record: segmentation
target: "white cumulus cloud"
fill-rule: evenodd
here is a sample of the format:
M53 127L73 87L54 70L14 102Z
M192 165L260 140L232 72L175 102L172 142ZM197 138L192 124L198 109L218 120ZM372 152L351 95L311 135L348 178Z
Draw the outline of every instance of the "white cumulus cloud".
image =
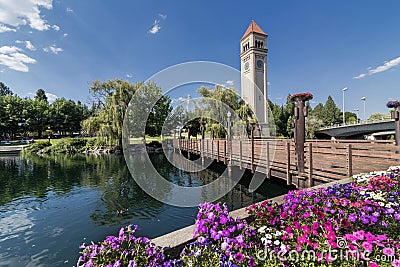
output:
M27 64L32 64L36 63L36 60L22 53L22 49L15 46L4 46L0 47L0 64L14 70L24 72L28 72L29 68Z
M148 33L153 34L159 33L157 32L161 29L160 24L160 20L155 20L155 21L152 28L148 31Z
M63 51L63 49L56 46L56 45L53 45L43 48L44 51L50 53L58 54L58 53Z
M233 86L234 85L234 81L232 80L227 80L226 83L228 86Z
M56 95L51 93L45 93L45 94L47 97L49 103L55 102L54 101L58 98L60 98Z
M0 33L11 31L16 32L16 29L14 29L10 28L3 24L0 24Z
M58 31L60 30L60 27L57 25L53 25L52 28L53 30Z
M371 68L371 67L367 69L368 71L367 73L363 73L358 75L358 76L353 77L353 79L358 79L378 73L383 72L395 67L400 64L400 56L389 61L387 61L382 65L379 66L375 68Z
M51 27L43 17L40 9L44 8L49 10L52 9L52 0L0 0L0 22L8 26L17 27L21 25L29 25L33 29L41 31L47 30Z
M29 40L25 41L18 40L15 42L19 44L24 43L26 48L32 51L35 51L36 49L36 48Z

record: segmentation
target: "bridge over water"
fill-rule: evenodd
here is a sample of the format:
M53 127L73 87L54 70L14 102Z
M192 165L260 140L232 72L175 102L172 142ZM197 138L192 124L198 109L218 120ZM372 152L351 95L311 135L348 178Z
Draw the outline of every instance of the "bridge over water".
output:
M177 151L186 153L188 160L180 164L188 164L188 170L193 163L202 164L197 161L191 161L193 154L200 158L204 165L204 159L208 159L225 164L229 167L245 168L255 173L261 174L268 178L286 179L287 184L303 188L346 178L355 174L377 170L384 170L390 166L400 164L400 146L395 146L394 141L376 140L307 140L304 147L304 172L299 172L299 163L294 142L287 139L235 139L231 140L223 139L211 139L191 140L174 139L173 146Z
M328 137L351 138L361 138L365 135L381 132L394 131L395 129L395 119L388 119L386 120L372 121L357 123L341 125L335 125L327 127L322 128L317 131L316 132L317 137L325 137L330 136Z

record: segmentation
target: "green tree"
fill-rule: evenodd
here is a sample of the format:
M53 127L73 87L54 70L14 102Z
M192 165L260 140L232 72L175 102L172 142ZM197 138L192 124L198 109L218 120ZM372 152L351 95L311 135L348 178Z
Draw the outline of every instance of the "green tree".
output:
M322 121L324 122L324 125L329 125L339 123L342 121L341 116L341 112L339 108L336 105L332 97L330 96L328 96L328 98L324 106L323 113Z
M368 121L377 121L386 119L390 119L391 117L390 113L388 114L379 113L375 113L373 114L369 117Z
M81 124L82 120L86 119L85 114L88 115L88 109L79 102L77 104L72 100L67 100L64 98L59 98L50 105L49 112L49 122L51 130L60 132L62 135L71 134L75 132L79 132L81 129Z
M92 104L94 114L83 122L84 129L89 132L94 133L103 138L110 144L122 146L122 130L124 118L129 104L134 94L142 108L147 109L149 116L146 123L146 132L151 135L157 135L161 134L161 129L164 121L171 109L170 105L171 101L168 96L163 96L160 88L153 83L149 83L145 84L140 82L133 84L127 81L117 79L104 82L94 81L90 89L93 97ZM133 124L132 129L140 129L144 122L144 118L140 118L143 114L135 112L133 108L129 110L129 121ZM154 99L159 99L155 106L151 106ZM141 87L140 93L135 94Z
M13 93L9 87L7 86L2 82L0 82L0 96L13 95Z
M217 101L202 101L207 104L207 108L200 106L197 111L199 117L203 117L206 122L207 122L206 131L210 133L212 131L214 132L214 136L218 138L223 138L226 134L225 128L220 122L226 121L227 113L230 107L241 119L244 124L249 128L249 118L254 121L255 117L251 109L240 97L234 88L225 88L217 84L213 89L203 86L198 89L198 93L203 97L212 99ZM195 125L199 127L199 123ZM226 106L222 105L223 102ZM225 107L228 106L229 108Z
M345 121L349 123L353 123L358 121L357 115L355 113L351 112L345 112Z
M48 99L44 90L43 89L39 89L36 91L36 95L34 97L35 100L43 101L47 103L48 101Z
M33 132L37 132L38 137L41 138L42 136L43 131L48 127L49 121L49 104L45 101L35 97L34 101L30 99L25 100L26 102L27 110L30 112L27 112L26 119L26 123L29 131Z
M11 138L15 138L16 135L25 131L24 120L24 116L28 113L24 102L21 98L16 95L8 94L0 98L1 112L0 127L2 131L2 135Z

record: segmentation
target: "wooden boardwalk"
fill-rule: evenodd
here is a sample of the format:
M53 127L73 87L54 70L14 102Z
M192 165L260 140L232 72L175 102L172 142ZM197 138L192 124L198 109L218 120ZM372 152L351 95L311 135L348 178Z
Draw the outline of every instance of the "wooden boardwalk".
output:
M355 174L377 170L383 170L393 165L400 165L400 147L394 145L394 141L362 140L306 140L304 151L305 151L304 173L298 173L298 165L294 142L286 139L243 139L234 139L229 142L225 139L182 140L174 139L173 145L175 149L179 149L188 153L189 157L193 154L204 158L208 158L225 164L229 166L234 166L265 174L268 178L274 177L286 180L288 185L294 185L298 187L308 187L349 177Z

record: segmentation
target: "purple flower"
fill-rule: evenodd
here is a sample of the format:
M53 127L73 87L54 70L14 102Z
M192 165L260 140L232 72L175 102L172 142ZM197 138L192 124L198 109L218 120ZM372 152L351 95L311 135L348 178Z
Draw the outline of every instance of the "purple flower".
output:
M239 252L234 255L234 259L238 262L239 262L243 261L244 257L242 253L240 252Z
M348 220L352 222L355 222L357 219L357 215L353 213L354 214L351 214L348 216Z

